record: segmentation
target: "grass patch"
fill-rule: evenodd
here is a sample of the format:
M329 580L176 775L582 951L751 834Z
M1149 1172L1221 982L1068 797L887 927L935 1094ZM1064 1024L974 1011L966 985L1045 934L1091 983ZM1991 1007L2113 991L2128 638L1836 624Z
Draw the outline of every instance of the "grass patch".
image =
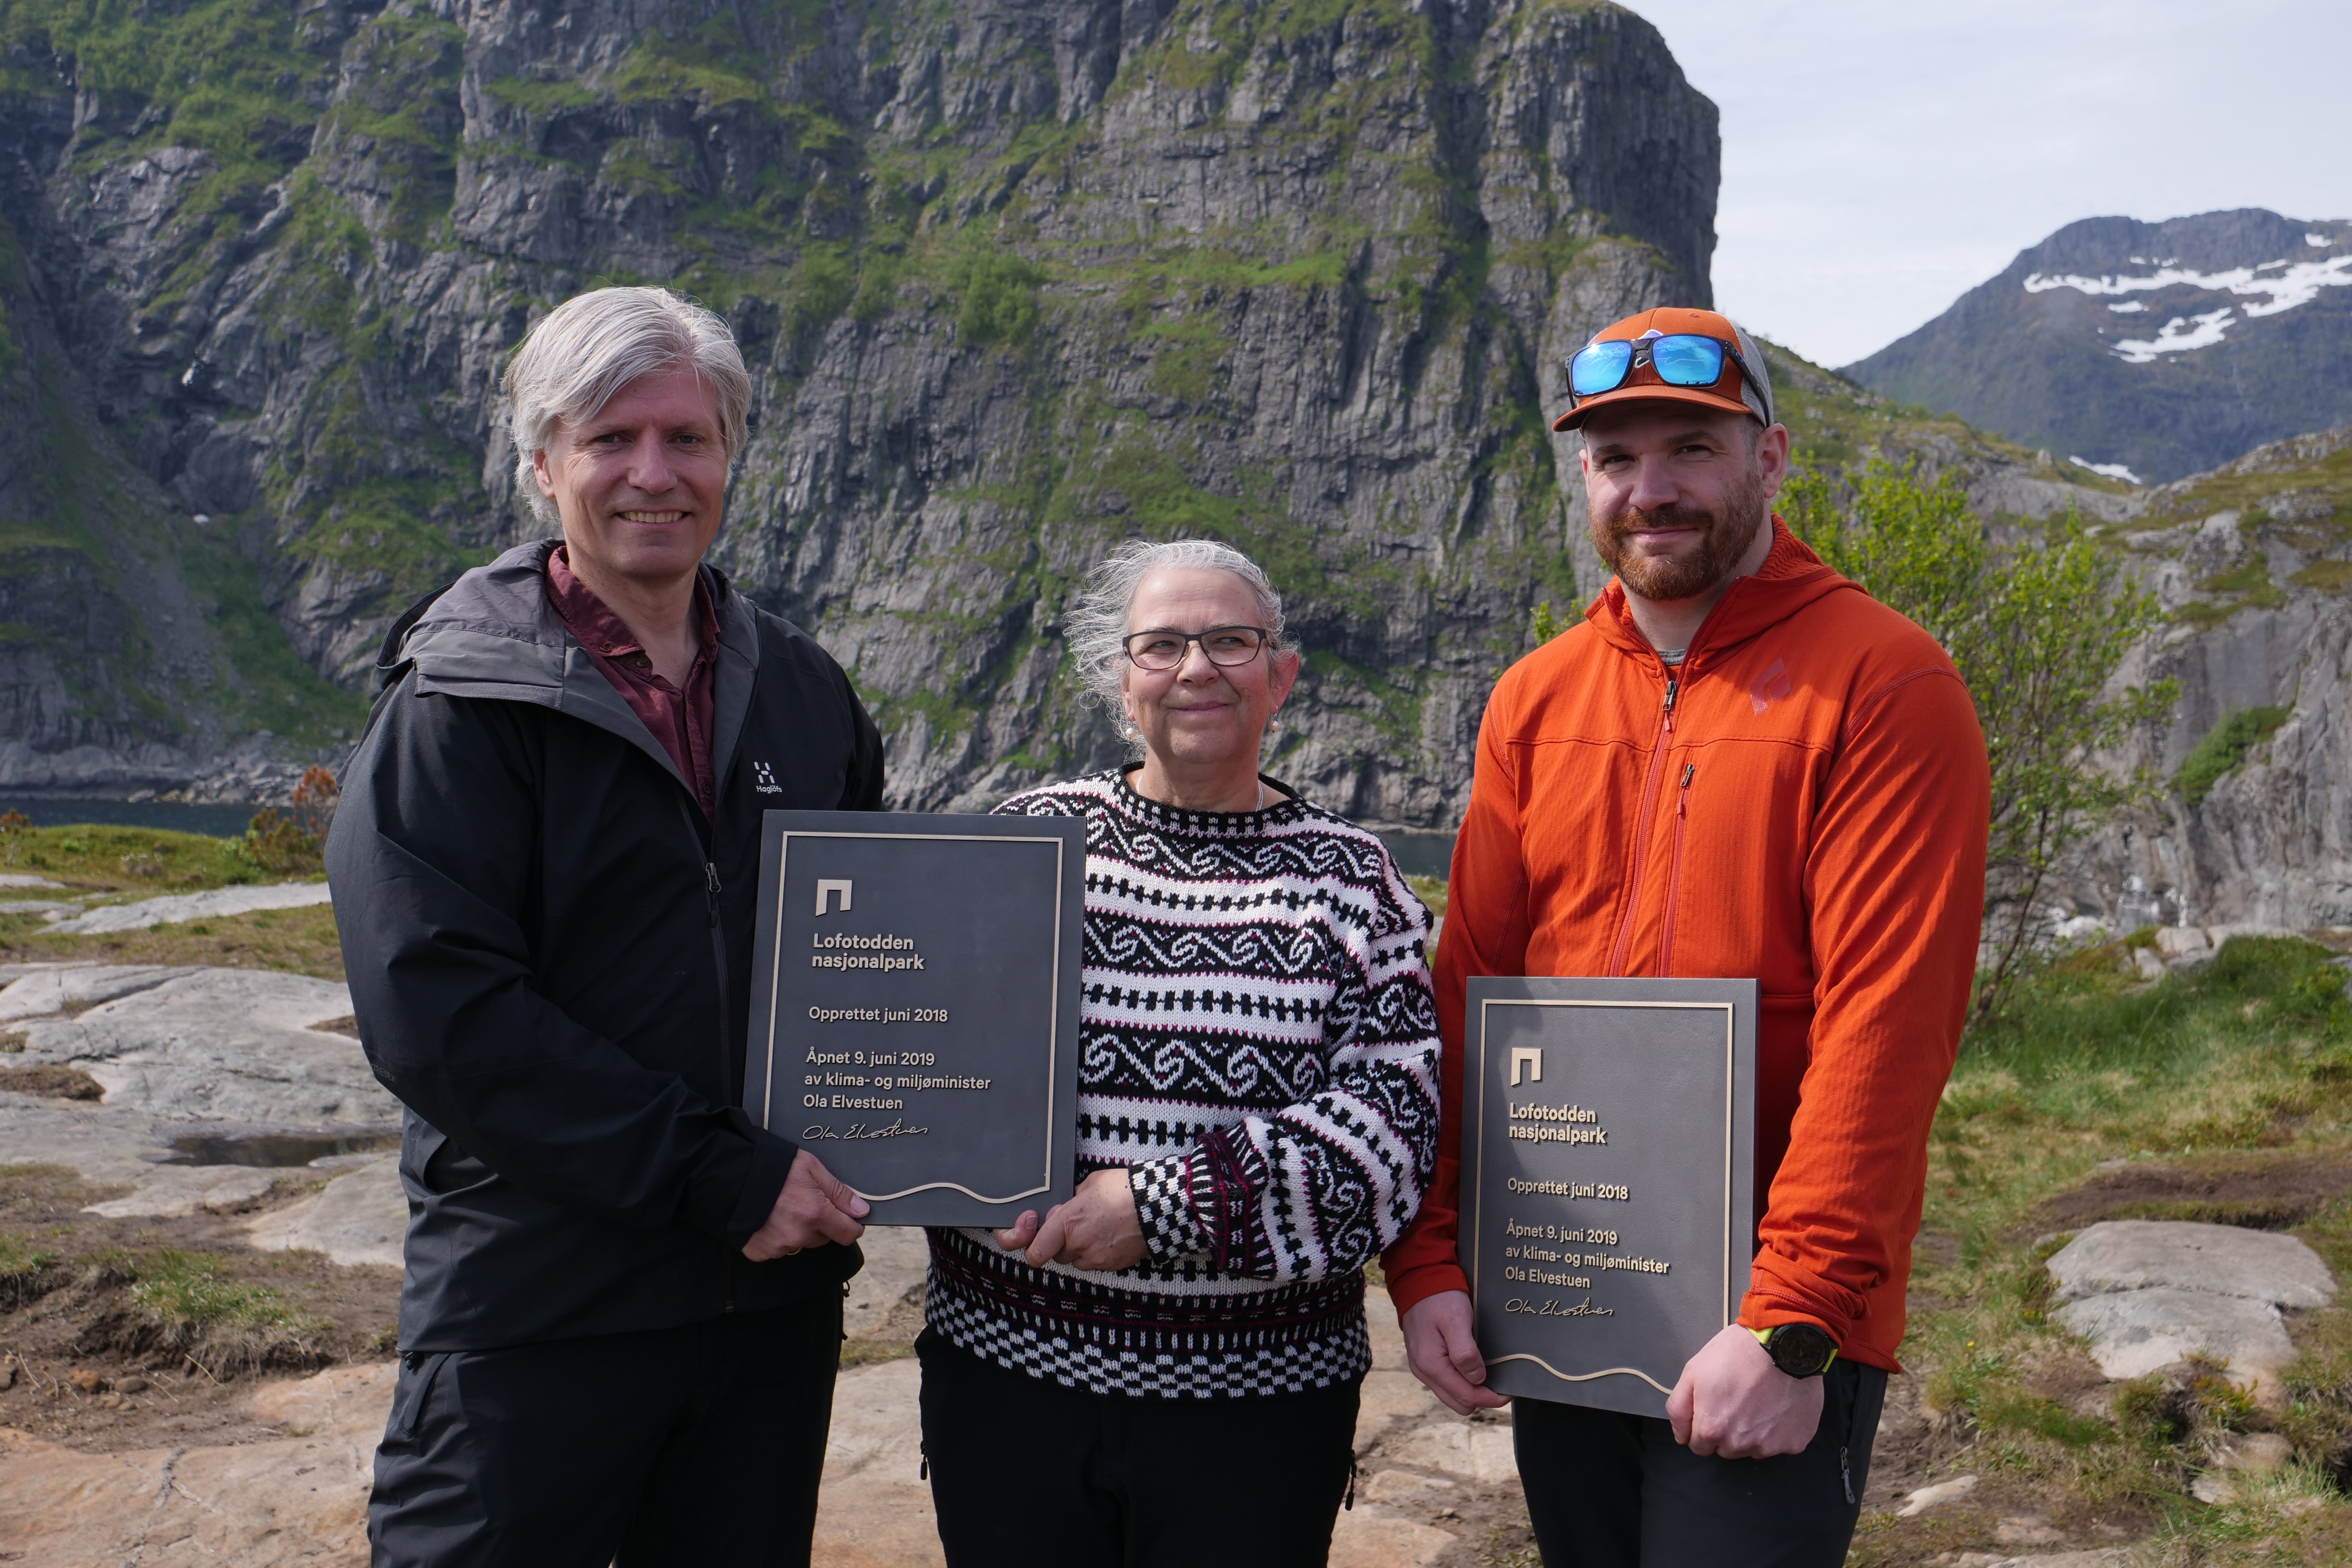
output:
M0 1311L12 1310L45 1293L51 1272L58 1260L56 1253L40 1248L30 1237L0 1231Z
M236 1278L230 1260L215 1255L165 1248L141 1256L128 1265L136 1278L128 1293L139 1321L127 1334L144 1349L161 1348L188 1355L216 1373L230 1368L257 1370L274 1365L308 1365L315 1359L313 1340L334 1325L298 1308L275 1289Z
M2290 576L2289 582L2295 585L2318 591L2337 594L2352 592L2352 562L2332 559L2312 562Z
M341 982L344 977L340 942L331 906L322 905L225 916L139 931L85 936L47 933L37 917L0 915L0 960L17 963L72 960L119 964L197 965L275 970Z
M2225 1545L2269 1492L2252 1488L2245 1503L2208 1510L2185 1495L2223 1433L2268 1426L2287 1432L2305 1465L2339 1471L2352 1431L2352 1305L2307 1314L2294 1325L2306 1354L2290 1376L2295 1405L2284 1414L2263 1410L2211 1373L2120 1386L2104 1410L2052 1391L2084 1368L2075 1342L2052 1321L2047 1257L2064 1238L2038 1237L2050 1211L2107 1162L2210 1160L2340 1163L2352 1150L2352 1010L2331 952L2301 940L2234 938L2205 970L2142 985L2123 965L2127 943L2110 943L2068 958L2032 982L2011 1018L1969 1036L1933 1126L1923 1238L1913 1278L1914 1311L1902 1359L1925 1383L1927 1405L1964 1435L1969 1450L1938 1468L1975 1469L2034 1491L2054 1519L2137 1514L2197 1552ZM1856 1542L1857 1563L1916 1561L1904 1547L1946 1526L1873 1515ZM2336 1196L2297 1230L2341 1268L2352 1268L2352 1205ZM2319 1541L2350 1515L2327 1487L2305 1533Z
M2175 789L2190 807L2201 804L2220 779L2240 765L2249 749L2274 733L2290 716L2291 709L2267 705L2228 713L2199 742L2176 772L2173 782Z
M257 871L227 850L236 841L171 830L114 826L63 825L0 831L0 871L37 874L77 892L125 893L143 897L211 889L259 879ZM16 896L29 899L44 889L18 890Z

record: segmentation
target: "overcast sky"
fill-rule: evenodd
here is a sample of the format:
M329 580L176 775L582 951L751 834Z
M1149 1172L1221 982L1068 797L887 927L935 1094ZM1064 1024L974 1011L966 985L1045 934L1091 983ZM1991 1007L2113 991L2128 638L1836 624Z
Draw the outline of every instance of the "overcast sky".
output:
M2152 220L2228 207L2263 206L2299 219L2352 217L2352 130L2343 77L2352 56L2352 5L2341 0L1628 0L1665 36L1687 78L1721 108L1725 162L1714 276L1717 304L1747 325L1828 366L1860 358L1928 321L2030 245L2076 218L2114 214Z

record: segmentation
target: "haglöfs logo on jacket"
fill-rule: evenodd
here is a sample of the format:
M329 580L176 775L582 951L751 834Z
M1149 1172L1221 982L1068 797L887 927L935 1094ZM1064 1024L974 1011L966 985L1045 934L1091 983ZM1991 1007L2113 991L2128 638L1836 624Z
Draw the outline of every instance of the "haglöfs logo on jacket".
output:
M754 784L755 793L768 795L783 793L773 778L771 763L753 762L755 779Z

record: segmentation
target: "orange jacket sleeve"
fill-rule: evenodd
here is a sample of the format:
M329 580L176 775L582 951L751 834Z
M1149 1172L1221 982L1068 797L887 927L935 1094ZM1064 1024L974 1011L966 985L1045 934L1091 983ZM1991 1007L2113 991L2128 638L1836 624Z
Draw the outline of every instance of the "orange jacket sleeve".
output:
M1506 749L1497 743L1498 712L1507 708L1505 689L1498 689L1482 721L1471 795L1452 858L1447 904L1433 971L1442 1052L1439 1073L1442 1120L1433 1179L1412 1224L1381 1258L1387 1287L1400 1314L1431 1295L1469 1289L1457 1256L1465 983L1474 975L1522 975L1529 937L1526 875L1520 848L1518 789Z
M1742 1321L1753 1329L1792 1321L1814 1321L1842 1341L1863 1312L1863 1293L1906 1273L1923 1205L1928 1131L1965 1021L1980 931L1990 791L1986 755L1970 697L1948 665L1912 669L1855 702L1823 786L1805 870L1815 983L1810 1050L1786 1155L1771 1183Z

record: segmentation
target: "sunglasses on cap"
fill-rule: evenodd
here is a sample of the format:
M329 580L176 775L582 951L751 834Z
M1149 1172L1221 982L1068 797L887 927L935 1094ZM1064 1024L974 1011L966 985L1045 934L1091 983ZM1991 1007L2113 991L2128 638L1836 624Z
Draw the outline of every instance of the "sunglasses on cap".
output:
M1712 387L1720 380L1727 355L1739 371L1747 387L1761 385L1735 345L1700 333L1656 334L1635 340L1615 340L1591 343L1569 361L1570 394L1578 401L1618 389L1636 369L1649 367L1664 385L1690 388Z

